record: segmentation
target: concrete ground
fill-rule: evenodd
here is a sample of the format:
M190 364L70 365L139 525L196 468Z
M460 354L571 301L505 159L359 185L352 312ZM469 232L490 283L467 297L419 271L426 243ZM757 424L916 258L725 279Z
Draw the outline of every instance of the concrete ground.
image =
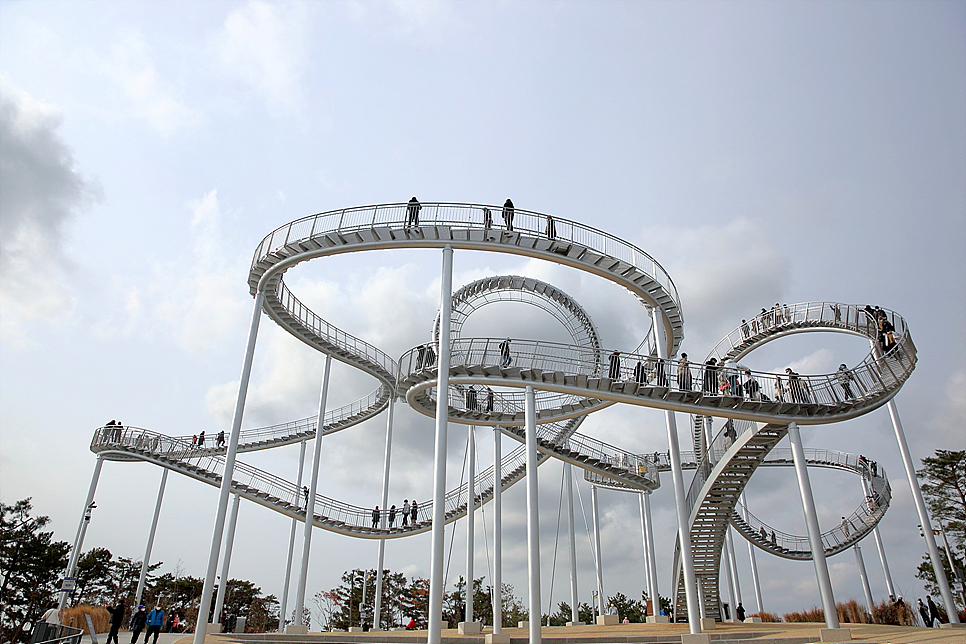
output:
M614 626L543 627L542 638L553 644L583 643L664 642L680 642L679 636L689 632L686 624L622 624ZM415 644L426 641L426 631L391 631L376 633L311 633L306 636L289 636L277 634L254 634L240 635L228 634L208 635L205 644L331 644L336 642L359 643ZM720 624L711 632L712 639L734 644L754 642L764 644L804 644L820 641L820 631L825 624L814 623L798 624L774 623L744 624ZM966 629L934 629L877 625L844 624L850 630L851 641L882 644L966 644ZM460 636L455 629L445 629L442 634L444 643L482 644L484 638L476 636ZM528 629L504 628L503 633L510 636L512 644L527 643ZM171 639L158 644L191 644L191 637L173 635Z

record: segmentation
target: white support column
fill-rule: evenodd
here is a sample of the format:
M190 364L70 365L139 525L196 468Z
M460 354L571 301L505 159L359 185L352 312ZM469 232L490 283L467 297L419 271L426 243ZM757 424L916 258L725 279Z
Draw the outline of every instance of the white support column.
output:
M296 633L302 632L302 617L305 605L305 596L315 512L314 511L317 491L324 427L324 421L330 377L332 358L327 354L325 358L320 395L318 416L313 457L313 463L309 486L309 496L306 506L303 534L303 544L299 579L296 591L295 613L296 618L291 632Z
M686 505L686 496L675 415L673 411L665 411L668 440L677 518L677 528L682 560L682 566L687 604L689 631L693 635L701 632L700 621L703 604L699 600L688 524L689 510ZM667 359L667 347L662 315L656 308L652 308L651 313L655 335L655 342L659 359Z
M475 484L476 472L475 463L476 459L475 426L469 424L467 438L468 447L467 502L467 540L466 563L465 612L464 622L474 622L473 607L474 544L475 532Z
M200 599L198 616L192 644L203 644L207 629L207 620L212 597L212 593L231 487L241 425L246 401L260 318L264 301L264 295L260 290L254 299L252 316L230 433L228 448L226 452L219 495L219 502L214 524L206 574Z
M592 517L594 537L595 558L595 562L598 596L597 615L601 616L605 614L604 602L605 598L603 587L602 561L600 536L599 519L598 494L596 485L592 485L591 491L592 507Z
M284 633L285 631L288 598L291 578L291 573L297 524L297 519L293 517L291 526L288 553L286 561L286 568L283 587L280 603L279 633ZM301 440L300 447L299 466L296 486L297 498L301 495L302 483L306 445L306 440Z
M897 597L882 540L877 526L873 528L872 532L879 556L887 588L887 594L893 597ZM864 496L871 497L871 489L868 482L863 475L861 478L863 488Z
M502 635L502 487L502 434L498 426L494 426L493 430L494 438L494 496L493 501L494 523L494 560L493 581L495 596L492 601L493 607L493 635Z
M84 537L86 533L86 528L89 522L97 484L104 460L101 456L97 456L95 465L87 497L86 498L81 517L66 571L65 578L69 578L73 577L83 544ZM58 604L59 611L64 608L68 596L68 592L60 592Z
M864 593L869 615L874 615L874 602L864 561L859 544L853 546L857 566Z
M213 623L221 623L221 613L223 608L229 577L229 569L238 514L240 499L239 495L235 493L227 531L225 537L224 552L222 557L221 580L218 586L213 614Z
M887 405L893 424L900 452L916 506L933 569L936 573L936 579L944 603L946 607L950 623L956 624L960 623L956 610L956 605L947 580L945 574L940 574L944 569L917 476L914 464L906 440L894 399L890 399Z
M724 566L729 588L730 619L734 619L735 615L735 609L737 605L737 600L735 590L735 581L733 572L734 570L731 554L728 548L727 539L727 530L724 541L722 544L722 552L721 565ZM722 613L722 621L726 617Z
M446 245L443 251L441 282L438 364L436 417L434 459L435 466L434 480L430 584L427 644L440 644L442 625L442 600L445 581L443 577L445 564L444 557L446 470L450 357L450 346L452 295L453 248Z
M134 606L140 605L143 593L145 587L147 574L157 528L168 472L168 468L163 468L161 481L158 493L155 510L143 560Z
M648 554L648 586L649 596L652 600L652 615L656 616L660 615L660 596L658 582L653 530L653 526L651 518L650 501L650 492L641 493L641 507L645 533L645 549Z
M385 530L388 526L388 505L392 431L394 416L394 399L390 398L388 409L388 416L386 442L384 461L384 472L383 489L380 520L380 526ZM372 629L381 631L381 619L384 559L386 539L379 539L378 562L375 585L375 592Z
M649 573L649 560L650 558L647 546L647 534L643 499L645 492L639 492L639 502L641 529L642 545L644 569L644 591L649 599L653 594L651 588ZM645 608L645 618L647 615L646 606Z
M747 542L752 573L753 582L757 605L757 612L764 611L760 585L759 577L756 559L755 547L750 540ZM747 503L747 494L743 492L743 516L747 524L749 519Z
M528 540L529 606L529 644L540 644L542 640L541 623L540 557L539 542L539 515L538 492L535 394L532 386L527 386L525 398L527 494Z
M840 628L821 533L809 479L800 431L795 422L788 425L788 435L791 446L794 463L804 510L807 532L825 617L826 628L835 629Z
M569 463L563 461L563 466L565 473L565 481L567 497L568 521L570 572L571 598L571 621L575 623L579 621L579 608L577 576L576 547L573 495L573 481L572 472L573 466Z
M726 541L729 551L732 569L732 575L734 579L736 600L739 604L743 604L739 578L737 561L733 541L732 530L730 526L726 530Z

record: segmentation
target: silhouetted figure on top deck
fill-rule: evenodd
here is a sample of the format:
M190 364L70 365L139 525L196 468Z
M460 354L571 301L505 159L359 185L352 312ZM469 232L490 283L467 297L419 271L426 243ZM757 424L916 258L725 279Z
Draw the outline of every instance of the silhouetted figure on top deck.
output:
M618 380L620 376L621 361L620 360L620 352L616 350L609 355L609 372L608 377L612 380Z
M225 442L225 433L222 429L217 435L216 443L219 448L223 446Z
M703 388L704 392L711 394L715 393L717 381L717 370L718 370L716 358L710 358L705 364Z
M477 411L477 393L473 385L470 385L467 390L465 394L465 404L468 411Z
M554 239L556 236L555 222L553 218L548 215L546 219L546 228L545 230L546 234L549 239Z
M491 229L493 225L492 213L489 208L483 207L483 213L484 229L487 230Z
M503 206L502 215L507 231L513 231L513 222L515 211L513 203L508 197Z
M677 373L678 389L689 391L692 389L692 377L690 371L690 364L687 353L682 353L681 358L678 363Z
M494 393L488 385L486 388L486 412L489 413L493 412L494 406Z
M406 227L414 226L414 227L419 225L418 219L421 208L421 205L415 196L413 196L407 206L407 212Z

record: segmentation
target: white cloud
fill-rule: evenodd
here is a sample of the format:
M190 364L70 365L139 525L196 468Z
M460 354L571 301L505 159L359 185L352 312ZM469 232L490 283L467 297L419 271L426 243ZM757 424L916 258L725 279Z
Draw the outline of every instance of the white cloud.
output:
M223 28L216 36L213 44L216 56L226 71L242 80L260 95L272 113L282 115L299 112L302 104L302 78L307 66L306 7L302 4L273 5L256 0L252 0L239 9L231 12L226 19Z
M68 279L72 264L65 250L65 230L78 211L100 197L100 187L77 172L71 150L57 133L62 118L54 107L40 103L27 94L4 83L0 109L0 213L0 307L4 311L2 326L5 337L20 337L21 325L35 321L53 321L68 316L73 308L73 298Z

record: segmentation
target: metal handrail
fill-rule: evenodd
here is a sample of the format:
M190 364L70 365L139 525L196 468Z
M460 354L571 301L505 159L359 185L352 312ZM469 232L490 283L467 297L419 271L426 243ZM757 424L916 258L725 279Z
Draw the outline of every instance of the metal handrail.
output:
M346 208L310 215L280 226L266 236L256 248L251 265L253 274L258 268L258 264L276 249L327 234L343 234L387 226L404 227L407 222L407 203L389 203ZM615 236L575 221L552 217L555 224L555 240L574 243L634 266L652 278L667 291L680 312L680 302L677 290L670 276L659 263L641 249ZM489 209L497 220L502 210L500 206L463 203L428 203L423 203L419 216L421 226L450 226L488 230L484 222L484 209ZM544 237L549 215L514 208L513 231ZM499 231L499 225L491 230Z

